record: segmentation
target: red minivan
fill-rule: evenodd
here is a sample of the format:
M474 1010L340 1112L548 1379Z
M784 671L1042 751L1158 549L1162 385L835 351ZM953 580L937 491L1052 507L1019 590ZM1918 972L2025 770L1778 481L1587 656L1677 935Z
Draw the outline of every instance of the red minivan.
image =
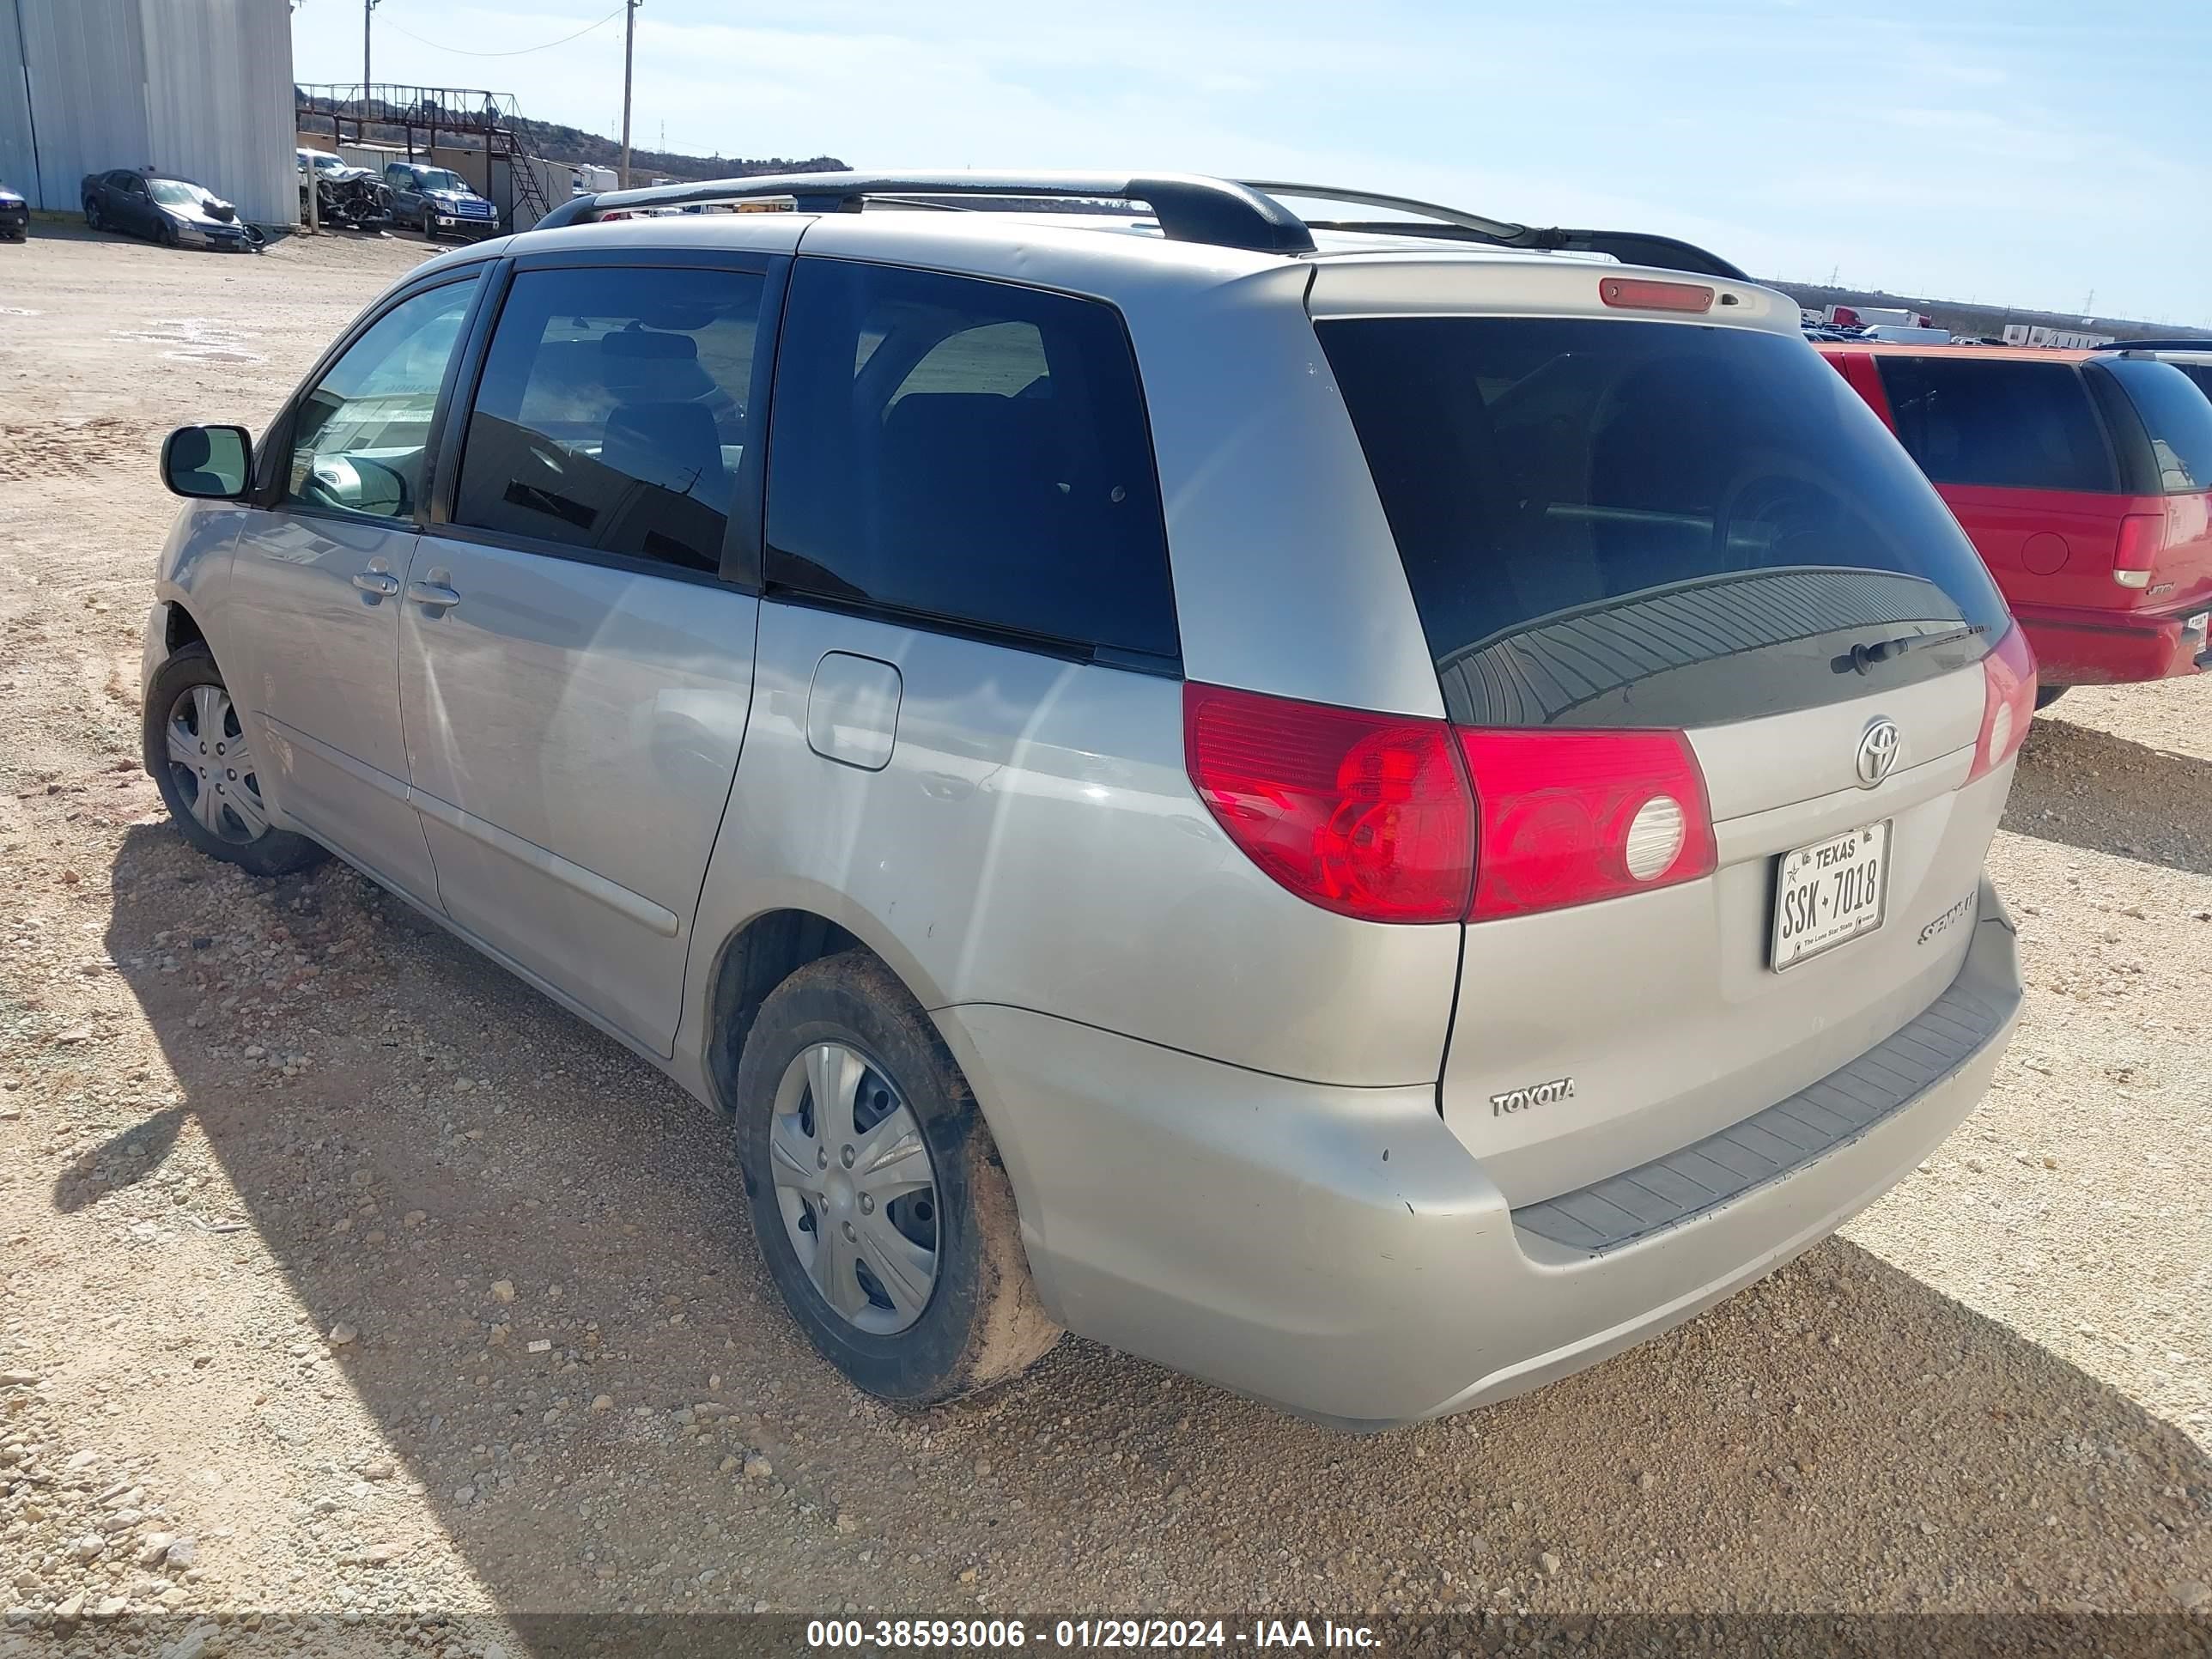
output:
M2212 612L2212 400L2180 371L2163 362L2086 350L1840 343L1816 347L1886 422L1936 486L1990 568L2035 649L2045 703L2067 685L2155 679L2212 668L2206 625Z

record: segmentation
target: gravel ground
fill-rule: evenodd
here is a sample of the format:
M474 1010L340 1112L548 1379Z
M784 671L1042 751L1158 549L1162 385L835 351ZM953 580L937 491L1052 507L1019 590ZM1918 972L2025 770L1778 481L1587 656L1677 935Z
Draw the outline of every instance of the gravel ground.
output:
M1996 1088L1948 1145L1838 1240L1664 1340L1500 1408L1368 1439L1346 1439L1073 1339L1018 1384L978 1405L906 1416L854 1396L784 1320L752 1250L726 1139L709 1114L617 1048L335 866L272 884L199 859L167 830L137 762L137 659L155 552L173 507L153 473L160 434L185 419L260 421L349 315L423 252L398 240L294 240L257 259L173 252L41 226L29 247L0 249L0 1601L12 1627L59 1628L149 1608L234 1619L252 1609L441 1615L400 1629L427 1649L527 1613L696 1609L890 1610L2153 1610L2205 1605L2212 1568L2212 1091L2204 1064L2212 927L2212 686L2078 691L2035 724L1993 866L2023 922L2030 1008Z

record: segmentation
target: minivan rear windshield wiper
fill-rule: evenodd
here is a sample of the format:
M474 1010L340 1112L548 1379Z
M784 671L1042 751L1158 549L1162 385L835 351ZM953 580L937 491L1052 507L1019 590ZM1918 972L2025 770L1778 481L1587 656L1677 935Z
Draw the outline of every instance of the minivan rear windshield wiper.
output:
M1907 635L1868 643L1854 644L1848 653L1835 658L1831 665L1835 672L1855 672L1863 675L1877 665L1893 659L1914 649L1949 643L1987 632L1985 626L1973 624L1940 634Z

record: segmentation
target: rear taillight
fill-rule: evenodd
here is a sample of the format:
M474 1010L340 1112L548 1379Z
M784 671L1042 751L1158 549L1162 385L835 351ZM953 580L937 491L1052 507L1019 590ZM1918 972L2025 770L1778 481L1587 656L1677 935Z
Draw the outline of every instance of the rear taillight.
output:
M1364 920L1388 922L1479 921L1577 905L1706 876L1717 862L1705 780L1685 734L1674 731L1457 730L1439 720L1366 713L1192 683L1185 686L1186 765L1201 799L1240 849L1281 886L1320 907Z
M1970 782L1989 773L2015 753L2024 740L2034 712L2037 676L2033 653L2022 631L2015 623L1983 659L1985 682L1984 712L1969 776Z
M1477 799L1479 867L1469 919L1483 920L1585 903L1703 877L1717 866L1710 808L1701 770L1683 732L1666 731L1462 730L1458 734Z
M1466 913L1473 872L1474 808L1446 725L1440 720L1366 713L1187 683L1184 702L1187 766L1201 798L1237 845L1278 884L1323 908L1368 921L1405 923L1456 921Z
M2114 580L2125 587L2147 588L2159 555L2163 551L2166 530L2164 514L2129 514L2121 520L2114 562Z

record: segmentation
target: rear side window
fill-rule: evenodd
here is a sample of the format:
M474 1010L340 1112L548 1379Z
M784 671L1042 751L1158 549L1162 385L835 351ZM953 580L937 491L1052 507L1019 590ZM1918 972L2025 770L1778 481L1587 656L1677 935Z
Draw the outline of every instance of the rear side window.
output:
M1876 358L1899 438L1930 478L1940 483L2112 493L2120 488L2109 447L2079 370L2069 362L2036 363L1959 357L1882 356Z
M835 599L1054 643L1172 659L1178 650L1158 484L1133 358L1118 313L1097 301L997 283L842 261L801 258L795 264L780 349L769 483L767 576L772 590Z
M746 412L763 277L751 273L696 269L605 267L525 271L516 276L495 331L468 426L453 518L462 525L708 572L717 571L747 429Z
M2152 360L2116 359L2093 366L2091 373L2108 375L2120 386L2148 444L2143 484L2148 490L2171 495L2212 490L2212 404L2206 393L2176 367Z
M1621 320L1442 317L1324 320L1316 325L1397 542L1452 719L1477 726L1698 726L1840 701L1978 661L2008 618L1984 568L1944 505L1855 392L1802 341L1744 329Z

